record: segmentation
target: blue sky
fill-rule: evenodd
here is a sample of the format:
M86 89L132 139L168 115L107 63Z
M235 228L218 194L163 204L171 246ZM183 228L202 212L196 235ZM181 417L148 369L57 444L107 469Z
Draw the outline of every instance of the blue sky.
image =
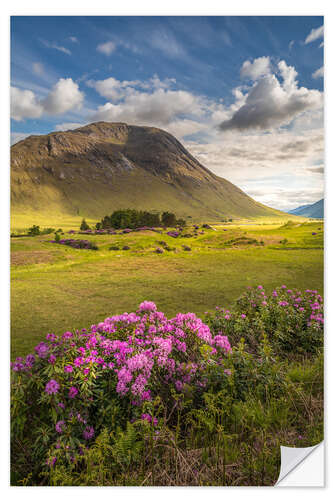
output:
M12 143L31 134L40 134L72 128L94 121L124 121L131 124L158 126L172 133L208 168L238 185L257 200L278 208L286 209L313 202L323 196L323 17L43 17L11 17L11 53L12 117L11 121Z

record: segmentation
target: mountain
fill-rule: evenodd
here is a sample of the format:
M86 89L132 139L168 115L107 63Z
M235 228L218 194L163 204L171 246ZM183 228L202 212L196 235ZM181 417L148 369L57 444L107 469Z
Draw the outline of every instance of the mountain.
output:
M288 213L305 217L314 218L324 218L324 200L322 199L313 204L305 205L299 207L295 209L289 211Z
M131 208L173 211L178 216L217 220L223 217L242 217L275 216L284 214L258 203L230 182L217 176L198 162L172 135L158 128L128 125L124 123L98 122L73 130L29 137L11 146L11 209L12 215L29 211L45 215L57 213L100 218L118 208Z

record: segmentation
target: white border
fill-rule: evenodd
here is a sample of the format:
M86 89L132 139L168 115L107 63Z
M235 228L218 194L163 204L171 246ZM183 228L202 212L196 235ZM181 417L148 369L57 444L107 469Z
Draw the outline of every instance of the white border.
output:
M331 303L330 280L331 267L327 256L333 252L332 233L329 229L333 202L329 200L329 195L332 190L332 144L329 108L330 75L332 66L330 54L332 27L330 11L331 1L283 0L276 2L257 0L235 0L228 2L208 0L200 1L191 0L160 2L150 0L122 0L118 2L95 0L86 4L82 0L78 1L58 0L54 2L47 2L39 0L12 0L0 7L1 65L1 111L0 116L1 160L0 175L1 197L1 268L1 357L1 439L0 486L3 494L9 498L24 497L33 498L63 494L72 498L89 497L93 494L109 497L115 495L122 497L133 496L138 498L158 496L161 500L170 496L188 496L201 498L203 494L212 498L226 496L230 498L243 493L248 499L280 494L294 496L300 494L304 499L326 495L332 490L330 477L326 475L326 488L316 490L304 488L294 489L230 487L226 488L171 488L103 488L93 489L89 487L59 488L9 488L8 462L9 458L9 422L8 413L9 391L9 247L9 219L9 54L9 15L250 15L325 15L325 57L327 65L325 73L326 95L326 227L326 279L325 300L326 304ZM326 389L328 389L327 379L333 380L332 367L328 359L327 352L331 343L329 337L331 320L326 306ZM326 444L326 472L333 468L328 446L329 430L326 424L325 440ZM325 404L325 421L329 422L328 391L326 391Z

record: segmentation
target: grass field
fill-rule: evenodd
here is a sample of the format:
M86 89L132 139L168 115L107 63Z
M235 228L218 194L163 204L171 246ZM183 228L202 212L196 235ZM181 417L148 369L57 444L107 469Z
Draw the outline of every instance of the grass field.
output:
M45 226L62 227L65 232L64 238L70 237L93 240L98 246L98 251L72 249L67 246L49 243L53 235L11 239L11 328L12 332L11 343L12 356L26 354L50 332L61 333L67 330L89 326L113 314L136 310L138 304L144 300L153 300L167 315L191 311L199 315L218 306L229 306L243 291L246 286L262 284L268 292L274 287L284 284L291 288L323 290L323 225L322 221L285 223L285 221L218 226L202 235L177 239L150 231L117 235L66 235L68 229L78 229L79 217L62 221L54 220L45 221ZM172 249L161 254L154 253L162 240ZM27 220L18 219L15 225L16 230L28 227ZM109 250L110 245L122 247L128 245L130 250ZM192 251L184 251L183 244L190 246Z

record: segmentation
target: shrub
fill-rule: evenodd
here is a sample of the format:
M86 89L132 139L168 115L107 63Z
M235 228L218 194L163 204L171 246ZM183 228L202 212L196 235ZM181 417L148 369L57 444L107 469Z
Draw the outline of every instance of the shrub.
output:
M126 245L122 247L122 250L128 250L131 248L127 245Z
M155 253L161 254L165 252L164 251L161 247L157 247L155 251Z
M28 235L32 236L36 236L41 234L40 231L40 226L34 225L28 229Z
M113 250L116 251L120 250L120 247L115 245L113 245L109 247L109 250Z
M187 246L188 245L183 245L184 252L185 251L191 251L191 247Z
M69 246L76 249L98 250L98 246L92 242L87 240L67 239L60 239L60 237L59 233L55 233L55 240L52 240L51 243L56 243Z
M238 343L243 337L252 349L256 350L261 337L265 333L272 344L276 352L292 352L304 353L315 352L323 346L323 305L322 298L316 290L306 290L303 294L299 291L287 289L285 285L274 290L269 297L260 284L257 288L250 288L238 300L235 308L232 312L223 308L217 308L215 313L207 315L207 321L213 331L222 331L229 336L233 343Z
M60 336L48 334L45 341L36 346L35 353L16 360L12 365L13 374L12 395L12 432L20 440L28 431L35 439L35 448L43 459L39 469L49 468L52 472L54 465L70 467L74 464L78 464L84 451L106 427L110 429L125 428L128 421L144 420L158 427L159 418L177 422L177 414L173 412L180 396L194 389L200 393L205 385L205 369L209 363L221 364L231 348L227 338L222 336L212 337L209 327L193 314L180 314L169 320L163 313L157 312L155 303L144 301L136 312L113 316L87 330L67 332ZM165 408L162 416L157 408L161 405Z
M80 226L80 230L82 231L86 231L90 229L90 228L85 219L83 218Z

